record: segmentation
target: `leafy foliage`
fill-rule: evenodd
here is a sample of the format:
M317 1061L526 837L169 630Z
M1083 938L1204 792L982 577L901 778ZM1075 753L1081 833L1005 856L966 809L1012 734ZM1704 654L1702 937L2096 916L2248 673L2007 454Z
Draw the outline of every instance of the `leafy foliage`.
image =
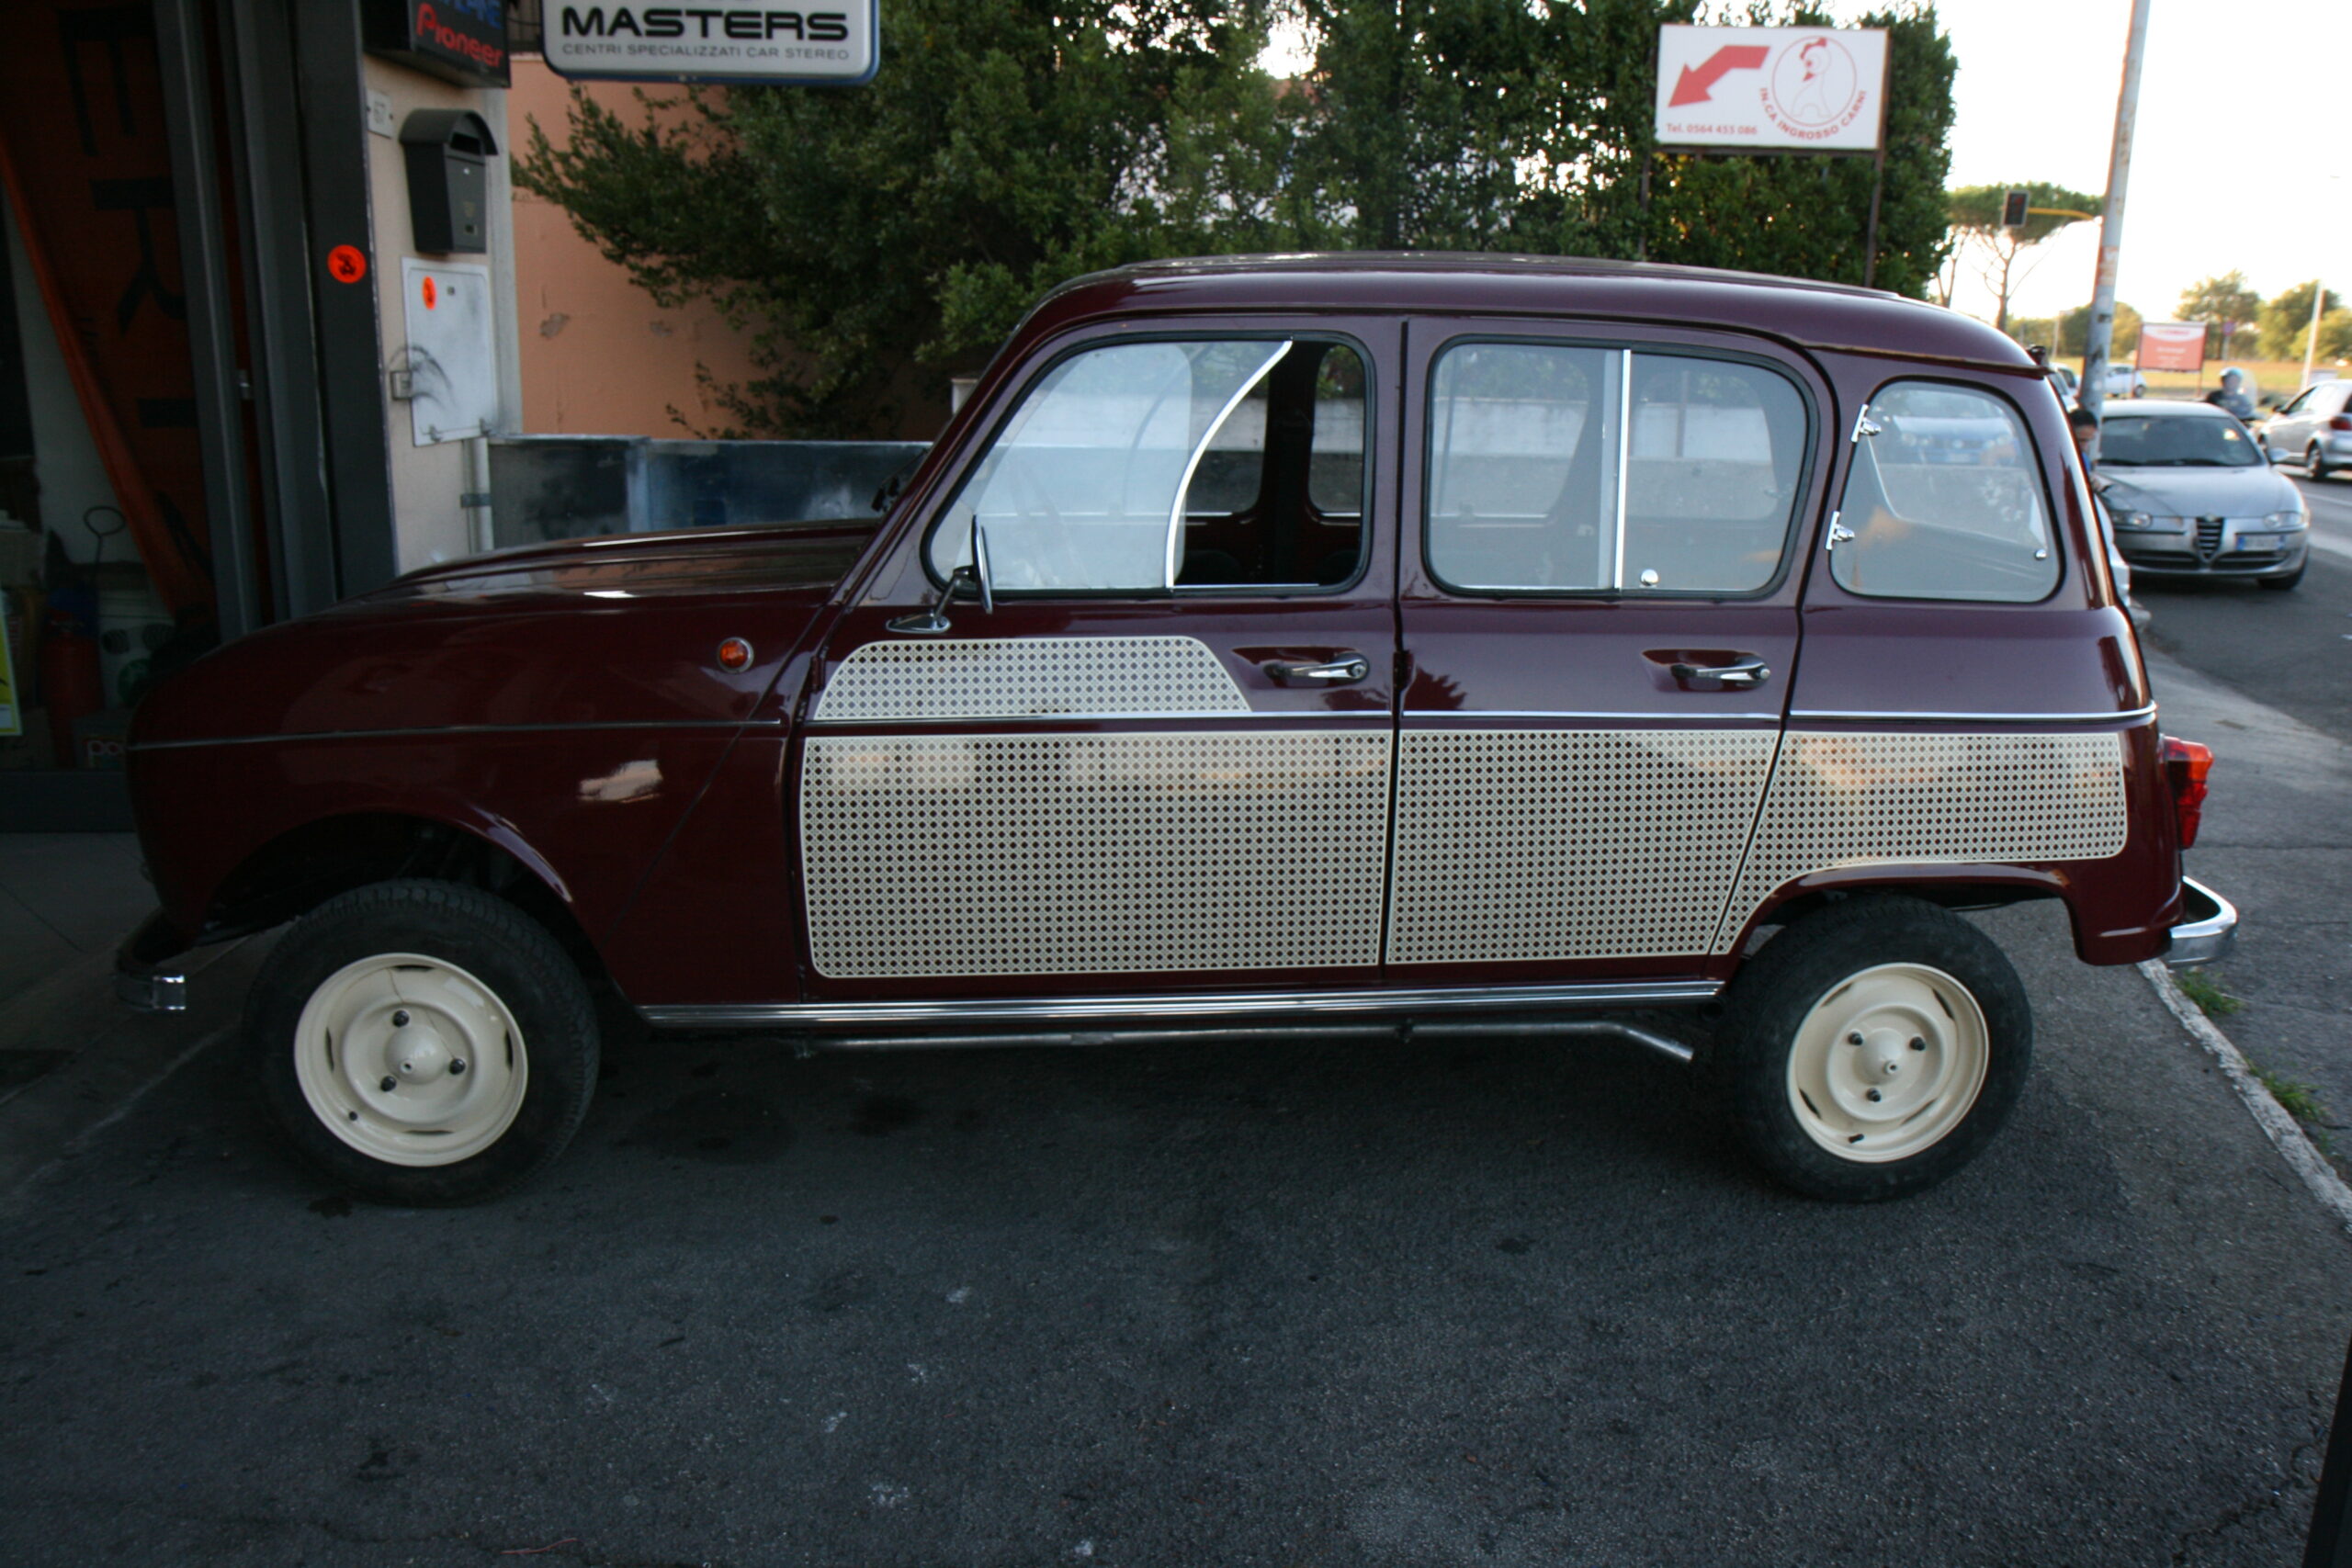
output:
M1947 215L1961 251L1974 265L1997 299L1996 325L2007 330L2008 298L2031 266L2025 254L2061 229L2082 220L2063 214L2080 211L2095 218L2102 211L2103 198L2048 182L2024 182L2009 186L1982 185L1955 188L1947 194ZM2000 224L2006 195L2012 188L2030 192L2030 208L2049 210L2030 215L2025 224L2014 231Z
M2262 306L2260 296L2250 288L2242 271L2234 271L2199 280L2182 294L2177 310L2179 320L2206 322L2226 329L2256 321Z
M2306 350L2317 279L2299 284L2274 297L2260 311L2261 341L2265 355L2274 359L2301 361ZM2352 312L2345 311L2341 296L2330 288L2324 297L2316 357L2324 361L2352 355Z
M1478 249L1647 258L1859 282L1872 172L1869 158L1666 156L1650 148L1656 27L1695 18L1696 0L891 0L881 73L869 87L838 90L746 88L652 99L623 116L576 94L560 143L534 125L517 183L567 208L577 227L664 304L705 297L752 333L763 377L721 395L743 432L779 434L876 434L910 426L910 406L945 372L975 367L1046 288L1078 274L1150 256L1295 249ZM1919 294L1942 263L1953 56L1929 6L1912 1L1858 21L1891 30L1893 73L1877 284ZM1276 84L1257 68L1271 5L1282 5L1314 42L1317 68L1302 81ZM1836 25L1817 9L1756 0L1747 16L1759 23Z

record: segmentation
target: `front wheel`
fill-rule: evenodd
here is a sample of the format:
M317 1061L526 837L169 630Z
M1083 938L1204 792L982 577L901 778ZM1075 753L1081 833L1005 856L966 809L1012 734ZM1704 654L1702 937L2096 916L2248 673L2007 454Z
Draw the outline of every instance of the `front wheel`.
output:
M1908 1195L1943 1180L1981 1153L2014 1107L2030 1066L2031 1011L2021 983L2000 949L1967 921L1934 905L1905 897L1869 897L1833 905L1789 926L1751 960L1734 983L1719 1064L1734 1122L1745 1146L1768 1174L1794 1190L1830 1201L1866 1201Z
M393 881L358 889L326 902L287 933L254 982L246 1023L266 1102L299 1152L331 1179L375 1200L401 1204L452 1204L489 1198L531 1177L560 1155L583 1118L596 1077L600 1044L594 1009L577 967L545 928L505 901L469 886L426 881Z

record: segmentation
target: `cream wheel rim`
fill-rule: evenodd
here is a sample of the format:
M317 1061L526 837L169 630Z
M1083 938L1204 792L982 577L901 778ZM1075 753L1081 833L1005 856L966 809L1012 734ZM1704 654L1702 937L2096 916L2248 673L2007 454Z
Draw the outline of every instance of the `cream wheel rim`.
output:
M1982 1092L1989 1062L1989 1032L1981 1010L1967 987L1945 972L1921 964L1890 964L1862 970L1839 982L1816 1001L1797 1030L1787 1065L1787 1089L1798 1123L1815 1143L1844 1160L1870 1164L1893 1162L1919 1154L1946 1137L1963 1121Z
M413 953L385 953L346 964L314 990L297 1024L294 1045L297 1079L311 1111L343 1142L371 1158L405 1167L443 1167L470 1157L494 1145L514 1121L527 1088L527 1059L522 1032L497 993L473 975L444 960Z

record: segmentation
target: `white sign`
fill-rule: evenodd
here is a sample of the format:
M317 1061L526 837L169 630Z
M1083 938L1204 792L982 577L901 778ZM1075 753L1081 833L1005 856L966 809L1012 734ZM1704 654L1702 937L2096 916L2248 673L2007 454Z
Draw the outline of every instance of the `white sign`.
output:
M1888 37L1883 29L1720 28L1668 25L1660 28L1655 135L1660 146L1872 152L1881 145Z
M606 79L855 85L872 80L878 64L878 0L786 0L788 6L582 5L545 0L543 50L547 64L563 76Z
M402 276L405 348L392 365L408 372L413 444L420 446L487 434L497 419L498 393L489 268L474 264L431 263L403 257Z

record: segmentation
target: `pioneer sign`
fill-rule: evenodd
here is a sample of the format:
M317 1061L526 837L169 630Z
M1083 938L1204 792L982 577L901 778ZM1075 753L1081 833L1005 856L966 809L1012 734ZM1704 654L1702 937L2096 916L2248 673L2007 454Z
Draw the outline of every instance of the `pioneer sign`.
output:
M1880 29L1720 28L1669 25L1660 28L1655 134L1659 146L1853 152L1876 151L1882 142L1888 35Z
M854 85L872 80L878 63L878 0L804 0L802 6L548 5L543 43L548 65L564 76L577 78Z

